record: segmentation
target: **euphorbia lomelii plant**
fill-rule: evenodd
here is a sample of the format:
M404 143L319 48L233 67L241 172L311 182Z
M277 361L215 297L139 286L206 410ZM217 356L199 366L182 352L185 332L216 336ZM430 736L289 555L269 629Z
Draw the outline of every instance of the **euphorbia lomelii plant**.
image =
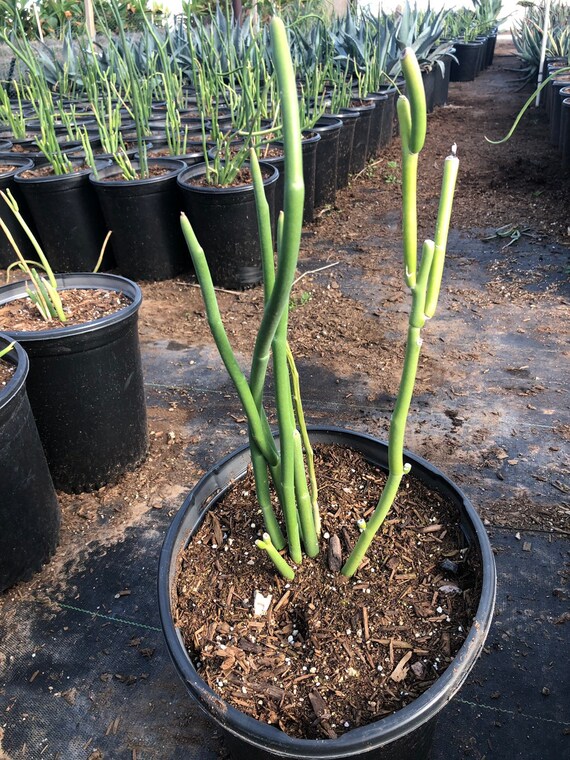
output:
M319 554L320 524L312 453L304 421L296 369L287 339L288 306L300 248L304 193L299 111L295 79L285 27L279 17L271 21L271 41L274 64L278 79L282 113L285 160L284 209L279 218L277 237L277 265L275 269L269 209L264 193L262 175L254 150L250 157L256 195L259 230L263 252L264 310L254 349L249 379L241 370L233 352L223 325L205 254L186 217L182 215L182 226L202 291L210 327L222 359L234 383L248 420L250 446L258 499L263 513L266 533L256 546L266 551L280 573L291 580L294 576L292 564L299 565L302 560L302 547L309 558ZM402 378L390 427L388 480L375 510L368 522L359 521L360 538L340 572L349 577L354 574L395 499L402 479L411 469L404 463L403 448L405 427L410 405L420 353L422 327L435 313L441 282L458 161L454 154L445 160L443 184L434 241L426 240L417 263L417 215L416 192L418 157L424 143L426 131L426 103L420 70L413 51L407 48L402 55L402 67L409 97L401 96L398 101L403 163L403 227L405 280L413 295ZM263 403L265 382L270 358L273 364L279 443L278 449L268 423ZM278 497L284 522L283 531L271 502L270 481Z

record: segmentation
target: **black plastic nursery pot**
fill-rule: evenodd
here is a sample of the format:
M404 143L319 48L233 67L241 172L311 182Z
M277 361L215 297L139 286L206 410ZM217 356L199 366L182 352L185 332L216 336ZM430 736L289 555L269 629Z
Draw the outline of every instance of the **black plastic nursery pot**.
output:
M303 132L302 143L303 174L305 190L303 214L303 224L307 224L312 222L314 218L316 178L317 168L317 151L318 145L321 139L321 134L315 131L310 130Z
M41 242L42 247L54 271L63 272L77 272L93 270L98 260L107 230L95 191L89 180L90 168L81 169L68 174L24 177L29 168L23 168L14 176L14 181L25 200ZM98 170L110 165L110 161L96 161ZM77 166L83 162L79 159L72 159L72 165Z
M488 40L486 50L486 55L485 66L486 68L490 67L493 63L497 37L497 29L495 28L488 36Z
M334 203L336 198L337 180L337 167L340 133L344 123L340 119L328 116L322 116L312 128L321 138L317 145L314 203L315 208Z
M343 126L339 134L338 154L337 165L337 190L347 186L349 181L351 160L355 134L355 129L361 114L357 111L349 109L344 109L342 113L331 114L332 117L342 120Z
M436 72L437 64L436 64L429 69L427 69L422 71L422 80L423 82L426 100L426 108L428 113L432 113L435 106L435 96Z
M0 166L7 166L9 170L0 172L0 190L11 192L16 200L24 217L30 219L25 200L14 180L15 175L24 168L33 168L33 161L28 158L12 157L10 158L0 158ZM1 199L0 201L0 215L11 233L19 249L27 258L31 258L31 245L25 233L18 222ZM5 268L16 260L16 255L5 234L0 231L0 268Z
M302 141L303 170L305 190L303 217L303 224L312 222L314 215L314 197L316 162L316 149L320 136L316 133L309 131L303 133ZM279 176L275 185L274 210L274 228L275 230L279 213L284 207L285 165L284 153L279 156L267 157L261 156L264 162L272 165L278 169ZM277 141L271 145L283 147L282 141Z
M29 365L28 358L22 347L18 344L1 359L16 368L14 373L5 386L0 386L0 464L1 482L0 515L0 593L19 581L27 579L43 565L54 552L58 542L60 522L60 511L46 459L26 391L26 381ZM0 351L12 341L6 336L0 334Z
M112 237L113 251L120 273L131 280L158 280L169 279L184 271L191 271L190 260L181 230L179 220L181 204L177 186L177 176L186 166L183 162L172 159L154 159L148 162L151 169L166 170L163 174L135 180L125 180L121 178L121 170L116 164L101 170L97 180L92 173L88 179L95 188L107 227L113 231ZM139 169L138 162L132 162L135 170Z
M240 289L253 286L262 281L261 252L253 184L224 187L203 184L198 180L206 175L206 164L199 164L185 169L178 178L183 208L206 255L214 285L231 289ZM260 161L260 166L266 174L264 181L265 192L272 217L274 217L275 185L279 176L278 168Z
M570 73L565 74L561 74L559 78L557 77L550 82L550 91L549 110L548 114L550 122L550 132L549 134L550 142L553 146L558 147L560 140L560 129L562 105L563 98L568 96L563 91L569 87L570 83Z
M348 109L341 109L342 112L350 111L359 113L359 118L355 124L354 136L350 162L350 173L355 174L359 173L365 168L368 155L369 137L372 117L376 107L375 101L363 101L357 102Z
M396 107L397 89L392 85L387 84L380 86L378 92L387 96L387 101L384 105L382 113L382 118L381 135L379 149L387 147L391 144L394 134L394 127L396 116Z
M570 169L570 96L562 101L560 132L560 148L562 156L562 169Z
M135 283L115 275L86 273L56 275L59 290L80 289L121 292L131 303L115 313L81 325L57 327L33 332L4 331L25 348L30 360L30 368L27 385L30 402L56 488L69 492L78 492L94 490L117 479L121 474L136 467L146 457L147 445L146 409L137 325L138 311L143 298L140 289ZM26 282L18 281L0 288L0 304L25 296Z
M434 106L445 106L448 100L449 83L450 81L451 59L449 56L445 56L441 61L436 62L434 69L435 73L434 98Z
M375 157L382 147L382 133L384 118L384 110L389 107L389 99L387 93L371 93L366 96L365 100L370 100L374 102L375 108L372 113L368 141L367 159Z
M483 45L482 41L468 42L470 43L460 42L454 43L455 51L454 55L457 60L452 60L451 64L450 79L451 82L460 82L473 81L479 72L479 66Z
M434 684L411 704L379 721L347 732L337 739L309 740L290 737L278 729L247 716L225 702L202 681L185 648L182 638L173 621L172 609L179 553L188 545L206 514L232 485L244 476L250 460L248 447L243 447L219 462L198 482L175 517L164 541L159 564L158 589L159 608L164 635L173 662L189 693L221 730L235 760L271 760L275 758L342 760L347 757L365 760L425 760L428 756L438 714L449 702L464 682L481 652L490 627L495 599L496 581L494 557L483 524L468 499L443 473L419 457L406 452L406 459L412 466L414 474L427 486L451 500L457 507L466 542L480 554L482 569L482 587L478 608L466 640L452 663ZM360 452L370 462L387 469L387 445L370 436L331 427L312 427L310 433L312 442L347 446Z

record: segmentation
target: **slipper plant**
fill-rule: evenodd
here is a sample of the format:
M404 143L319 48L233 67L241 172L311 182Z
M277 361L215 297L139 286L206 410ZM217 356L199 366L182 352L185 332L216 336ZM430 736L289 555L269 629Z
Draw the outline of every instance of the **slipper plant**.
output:
M221 318L214 288L204 252L187 218L183 214L181 223L203 295L208 321L219 352L237 391L248 420L250 446L258 500L262 510L266 532L256 546L265 551L283 576L292 579L295 571L283 555L284 548L294 565L301 564L303 551L312 558L319 553L320 524L313 459L300 398L298 377L287 338L288 306L300 248L304 193L299 111L295 78L285 28L280 18L271 21L271 43L281 100L285 154L284 211L280 213L277 236L277 266L274 265L269 208L264 194L261 174L255 151L251 150L250 159L253 174L264 269L264 311L254 348L249 380L243 373L233 352ZM417 216L416 193L418 157L424 143L426 130L426 105L420 69L413 51L408 48L403 53L401 63L409 96L400 96L398 103L402 145L404 213L403 220L405 280L412 293L407 345L401 382L390 427L388 480L374 512L368 522L359 521L360 538L341 571L347 578L354 574L395 499L402 479L410 470L403 457L404 435L420 353L422 327L435 313L441 282L458 162L454 154L445 159L442 190L434 240L425 240L419 264L417 260ZM263 402L266 379L270 358L273 364L279 439L279 450L269 426ZM278 497L284 521L284 531L271 502L270 480Z
M65 322L66 317L57 287L56 279L42 248L21 214L17 202L9 191L0 191L0 195L28 237L39 258L39 262L31 262L24 257L5 222L0 215L0 227L4 232L16 254L17 260L7 268L7 280L12 269L17 267L30 279L30 286L26 288L26 293L46 322L54 320ZM38 272L38 267L45 272L45 278Z

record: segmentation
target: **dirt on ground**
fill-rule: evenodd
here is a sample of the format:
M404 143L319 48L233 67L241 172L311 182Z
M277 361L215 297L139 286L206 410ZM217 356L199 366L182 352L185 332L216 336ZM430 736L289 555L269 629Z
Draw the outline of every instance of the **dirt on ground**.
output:
M446 315L467 311L474 315L507 303L513 307L513 320L524 310L533 307L533 320L543 308L544 318L537 328L546 339L555 339L568 315L568 303L557 280L533 292L532 285L549 279L549 262L522 272L517 260L517 245L524 241L566 246L570 245L570 180L560 168L557 151L548 144L548 126L542 111L528 113L512 139L501 147L487 143L484 136L496 139L506 134L529 92L519 93L513 84L517 61L498 46L494 68L474 82L451 85L449 105L429 115L426 145L420 160L419 203L420 235L432 236L441 182L442 162L455 142L461 165L451 227L467 238L491 237L497 229L510 225L513 231L506 238L492 238L499 264L483 287L471 281L467 263L461 281L445 286ZM403 282L399 251L401 190L398 139L390 147L339 193L334 206L318 210L315 222L304 229L298 279L294 287L290 311L290 339L298 361L309 361L340 378L362 377L369 399L388 406L399 384L409 301ZM66 564L75 557L88 539L104 543L117 541L149 509L175 508L205 466L191 455L201 442L189 436L186 426L190 411L180 405L180 389L174 394L160 387L149 410L151 444L148 458L138 471L95 493L78 496L60 495L63 514L61 542L54 559L35 580L16 589L15 594L35 593L40 587L57 585ZM175 280L142 284L144 300L139 318L142 346L161 341L213 348L200 291L190 275ZM484 373L490 362L489 335L470 334L468 343L462 344L461 328L445 325L455 331L455 344L430 329L430 342L423 355L416 390L418 395L435 393L434 380L444 372L450 397L464 395L461 387L474 361ZM498 441L489 440L486 426L475 429L463 455L458 451L459 439L466 440L463 414L450 408L439 453L448 452L480 469L491 466L500 481L502 460L517 462ZM230 340L239 355L249 356L263 307L262 291L258 288L240 292L218 291L218 298ZM491 500L481 509L489 523L506 524L513 516L533 527L570 533L570 510L556 500L566 487L554 485L552 505L544 504L529 519L527 501L514 499L495 510ZM513 390L513 400L522 394L531 407L537 390L530 386ZM570 433L562 422L558 431L562 448ZM385 433L387 422L375 420L373 432ZM346 285L359 277L356 298ZM524 365L511 367L514 378L525 373ZM557 475L544 474L556 484ZM350 403L350 391L343 396Z

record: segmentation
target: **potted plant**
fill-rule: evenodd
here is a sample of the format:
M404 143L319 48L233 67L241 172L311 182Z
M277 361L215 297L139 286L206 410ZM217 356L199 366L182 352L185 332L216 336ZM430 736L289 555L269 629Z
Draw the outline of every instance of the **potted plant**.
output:
M0 592L27 578L47 561L56 548L59 535L60 515L59 506L40 439L26 392L26 381L29 365L28 358L22 347L4 335L0 335L0 471L2 475L2 497L0 501Z
M138 159L132 162L119 147L114 164L90 175L90 180L95 190L108 228L113 230L113 251L120 273L135 280L151 279L158 280L171 278L188 268L183 252L183 241L177 221L180 205L176 182L177 176L185 166L184 162L167 158L147 160L147 139L149 129L150 105L148 78L142 77L136 63L132 47L128 42L117 1L113 0L110 5L119 34L123 57L124 81L124 106L128 106L135 125Z
M250 164L246 161L251 141L242 139L236 144L233 133L223 133L217 127L214 131L216 143L211 160L205 151L205 161L187 168L178 175L178 184L182 199L182 206L196 231L205 242L205 247L210 269L215 285L231 289L240 289L257 285L262 279L261 251L257 229L255 196ZM272 164L263 164L264 182L272 214L274 209L275 186L280 173Z
M233 354L221 320L205 255L187 219L181 221L202 290L212 334L242 403L249 425L249 446L218 463L193 489L166 536L159 567L159 607L170 654L189 691L222 729L235 758L380 758L406 760L427 756L436 715L460 687L481 650L490 625L495 591L494 559L482 523L461 492L443 474L403 450L404 431L420 351L422 326L435 310L439 292L457 165L455 156L447 157L435 240L424 243L421 261L416 267L416 169L426 127L425 99L417 60L408 48L401 58L410 97L398 99L403 155L404 241L405 279L413 294L405 362L387 447L369 436L323 428L313 431L313 441L349 444L348 462L358 453L388 472L384 487L360 515L343 522L331 504L321 521L310 431L306 427L300 401L298 377L287 339L287 307L298 255L302 223L303 189L297 96L284 25L275 17L271 24L271 37L282 102L286 167L285 208L279 222L277 269L274 269L270 217L255 156L251 154L264 265L265 307L254 351L250 376L246 378ZM366 551L375 552L381 543L373 539L381 527L385 538L398 531L386 517L410 469L422 485L434 489L423 506L426 533L442 531L440 523L430 523L430 506L449 496L458 533L457 558L471 555L478 580L470 590L451 585L463 600L473 593L472 626L447 661L454 665L416 691L426 667L437 668L437 659L421 660L416 642L430 639L423 626L431 616L447 627L448 602L439 595L452 590L436 586L423 605L403 587L386 599L375 623L375 636L370 637L367 607L401 565L402 555L365 558ZM264 388L271 350L279 434L271 432L264 406ZM411 642L398 642L406 653L394 655L394 638L381 639L381 630L408 631ZM329 521L339 518L336 529L348 532L351 549L343 553L341 541L328 532ZM405 607L418 615L415 633L399 621ZM395 692L400 709L385 716L382 701ZM331 677L319 674L336 656L343 667L332 666ZM342 659L343 641L351 655ZM414 531L412 545L423 543ZM247 463L254 473L244 480ZM355 639L363 642L357 658ZM257 503L252 503L251 489L256 489ZM362 697L364 683L372 690ZM339 694L344 706L336 711ZM337 478L330 469L329 484ZM365 642L374 639L373 651Z
M29 80L28 90L37 118L37 135L34 141L34 157L36 165L22 168L14 179L24 199L45 250L53 265L60 272L90 270L95 266L106 232L103 219L96 196L89 182L89 174L95 166L86 164L86 160L93 160L92 154L85 160L73 161L65 154L64 145L73 137L76 146L81 145L76 134L60 136L56 124L58 113L48 84L37 62L34 49L21 32L21 24L16 23L16 28L21 34L15 42L4 33L2 38L14 54L27 68ZM75 119L71 117L61 126L66 133L71 129ZM87 145L88 137L85 132L84 138Z
M41 247L22 216L13 197L2 193L3 199L28 236L40 262L34 265L24 258L2 217L0 225L14 248L18 260L9 269L18 266L27 278L0 287L0 329L23 346L29 357L28 395L56 488L76 492L96 489L114 480L124 472L137 466L146 457L147 443L146 410L137 325L138 312L142 299L140 289L135 283L115 275L90 273L54 275Z

